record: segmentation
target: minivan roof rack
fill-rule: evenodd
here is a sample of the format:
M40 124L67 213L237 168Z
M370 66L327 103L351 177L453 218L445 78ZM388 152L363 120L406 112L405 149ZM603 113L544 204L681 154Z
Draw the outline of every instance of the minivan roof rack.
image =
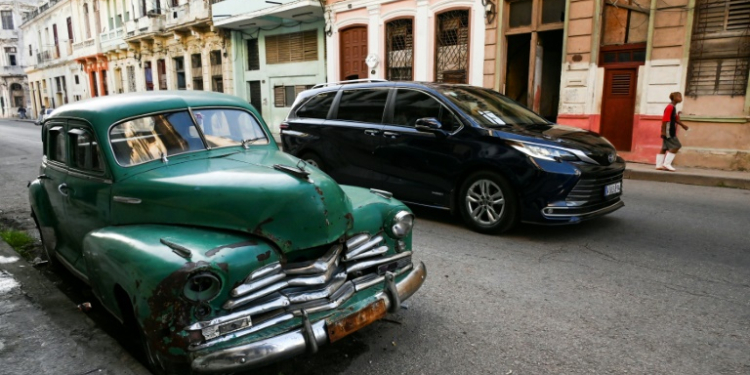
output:
M315 89L328 86L355 83L377 82L388 82L388 80L382 79L356 79L354 80L348 80L336 82L323 83L315 85L312 89Z

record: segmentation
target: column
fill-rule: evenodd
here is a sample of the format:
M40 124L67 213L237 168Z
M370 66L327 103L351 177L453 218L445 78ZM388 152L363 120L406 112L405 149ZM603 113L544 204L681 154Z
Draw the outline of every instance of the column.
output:
M375 68L368 68L368 77L372 79L385 77L381 70L383 67L383 56L380 56L380 19L380 4L376 5L371 5L367 7L369 16L368 33L368 56L373 55L377 56L379 63Z
M429 64L429 37L430 21L429 0L417 0L417 13L414 30L415 35L414 50L414 80L419 81L431 81L430 70L431 64Z

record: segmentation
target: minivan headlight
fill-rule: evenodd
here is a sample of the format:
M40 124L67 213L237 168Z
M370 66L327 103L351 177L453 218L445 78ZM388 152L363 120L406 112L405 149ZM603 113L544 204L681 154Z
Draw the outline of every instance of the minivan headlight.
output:
M573 153L562 149L534 144L515 142L510 145L517 150L532 157L546 160L555 161L566 160L571 161L580 160Z
M391 224L390 229L390 233L391 237L395 238L400 239L405 237L412 231L414 223L414 215L407 211L399 211L394 217Z

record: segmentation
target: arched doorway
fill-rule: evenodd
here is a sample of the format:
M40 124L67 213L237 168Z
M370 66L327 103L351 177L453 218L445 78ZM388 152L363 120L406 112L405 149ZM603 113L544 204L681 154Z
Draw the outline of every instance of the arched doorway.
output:
M342 80L364 79L368 78L368 69L365 62L366 57L368 53L367 34L367 26L357 26L340 31L340 55L341 67L340 76Z

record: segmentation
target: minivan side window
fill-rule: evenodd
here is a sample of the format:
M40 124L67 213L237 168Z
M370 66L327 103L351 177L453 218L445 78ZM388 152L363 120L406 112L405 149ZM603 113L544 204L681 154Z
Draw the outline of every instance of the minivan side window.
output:
M334 91L320 94L314 97L297 110L296 115L301 118L305 118L326 119L332 103L337 93Z
M388 94L388 89L366 89L364 90L349 90L343 92L338 109L337 119L342 120L381 124Z
M443 124L443 130L450 132L457 128L458 123L452 113L443 105L438 101L426 93L414 90L404 89L399 89L395 98L393 120L394 124L403 126L414 127L417 120L421 118L436 118Z

